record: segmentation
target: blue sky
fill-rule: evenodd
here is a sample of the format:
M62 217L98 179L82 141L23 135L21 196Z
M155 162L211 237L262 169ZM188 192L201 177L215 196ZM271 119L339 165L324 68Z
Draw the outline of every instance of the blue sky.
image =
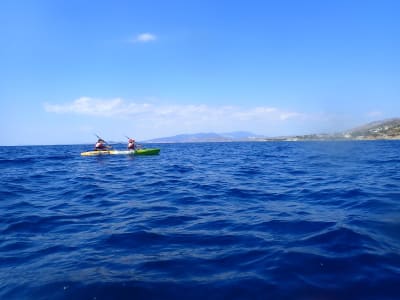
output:
M96 133L109 140L124 140L125 134L141 140L184 133L246 131L271 136L338 131L375 120L400 116L400 1L336 0L228 1L222 0L70 1L48 0L24 1L2 0L0 4L0 61L1 145L94 143Z

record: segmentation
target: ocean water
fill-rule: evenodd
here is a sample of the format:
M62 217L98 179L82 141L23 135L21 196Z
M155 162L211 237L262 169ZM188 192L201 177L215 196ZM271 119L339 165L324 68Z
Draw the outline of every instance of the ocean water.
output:
M319 299L400 299L400 141L370 141L366 142L303 142L156 144L146 146L161 148L160 155L143 157L119 156L81 157L80 152L90 149L91 145L16 147L0 147L0 299Z

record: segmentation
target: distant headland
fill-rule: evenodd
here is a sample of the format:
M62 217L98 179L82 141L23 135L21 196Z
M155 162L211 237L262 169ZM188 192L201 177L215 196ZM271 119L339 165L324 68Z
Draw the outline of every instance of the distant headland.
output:
M224 133L207 133L185 134L153 139L144 142L153 143L179 143L202 142L226 142L249 141L257 141L261 142L266 141L319 141L342 140L400 140L400 118L393 118L384 120L372 122L352 129L337 133L331 134L326 133L275 137L266 137L245 131L240 131Z

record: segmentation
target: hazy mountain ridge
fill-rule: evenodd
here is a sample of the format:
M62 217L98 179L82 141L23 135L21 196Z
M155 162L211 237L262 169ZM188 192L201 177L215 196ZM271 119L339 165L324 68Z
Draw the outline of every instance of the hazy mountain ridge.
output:
M183 134L167 137L152 139L145 142L158 143L178 143L183 142L181 143L190 142L220 142L227 141L225 142L234 141L245 141L253 139L263 138L263 136L254 134L254 133L243 131L234 131L236 132L219 133L215 133L211 132L207 133Z
M289 140L355 140L400 140L400 118L392 118L368 123L343 132L332 134L315 134L303 135L280 138L278 139Z
M207 133L183 134L168 137L158 138L146 141L144 142L155 143L176 143L199 142L222 142L245 141L295 141L318 140L393 140L391 139L400 140L400 118L393 118L384 120L376 121L362 125L346 131L333 134L325 134L327 133L276 137L267 137L244 131L239 131L224 133L215 133L211 132Z
M389 137L396 137L400 136L400 118L389 119L380 121L372 122L360 127L355 128L347 133L354 137L360 136Z

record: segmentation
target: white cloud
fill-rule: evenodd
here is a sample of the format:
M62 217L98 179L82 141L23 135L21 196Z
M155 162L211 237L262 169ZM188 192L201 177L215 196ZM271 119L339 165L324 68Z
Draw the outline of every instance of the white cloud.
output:
M84 115L88 115L106 117L120 117L130 115L147 115L147 117L161 117L194 119L207 117L207 119L221 118L246 121L257 119L284 120L304 116L297 112L283 111L274 107L263 107L245 108L237 106L211 106L203 104L197 105L157 105L153 103L146 103L128 102L120 98L110 99L106 100L87 97L82 97L69 103L63 104L51 104L47 103L43 105L47 112L60 113L72 113Z
M383 115L384 114L380 111L372 111L367 113L367 117L375 118L376 117L382 117Z
M286 123L293 121L301 121L307 117L305 115L297 112L282 110L275 107L262 106L252 107L230 106L213 106L205 104L191 105L180 105L176 104L170 105L142 102L126 101L120 98L110 99L98 99L87 97L82 97L69 103L61 104L55 104L45 103L44 110L50 113L67 114L73 114L85 116L90 116L105 117L123 120L134 120L138 124L145 124L149 130L167 131L176 133L187 132L213 131L217 132L237 130L255 130L259 132L264 128L268 129L271 125L280 128Z
M149 105L145 103L141 104L133 103L125 103L125 101L119 98L109 99L108 100L96 99L88 97L82 97L77 99L70 103L64 104L59 105L46 103L44 107L47 112L60 113L71 113L83 115L88 115L95 116L106 117L125 116L123 115L142 113L148 111Z
M154 41L157 39L157 36L153 34L149 33L140 33L142 34L138 34L132 41L132 42L137 43L146 43Z
M296 118L301 117L299 118L305 117L305 115L297 112L287 112L285 113L281 113L279 117L281 121L282 120L286 120L294 118Z

